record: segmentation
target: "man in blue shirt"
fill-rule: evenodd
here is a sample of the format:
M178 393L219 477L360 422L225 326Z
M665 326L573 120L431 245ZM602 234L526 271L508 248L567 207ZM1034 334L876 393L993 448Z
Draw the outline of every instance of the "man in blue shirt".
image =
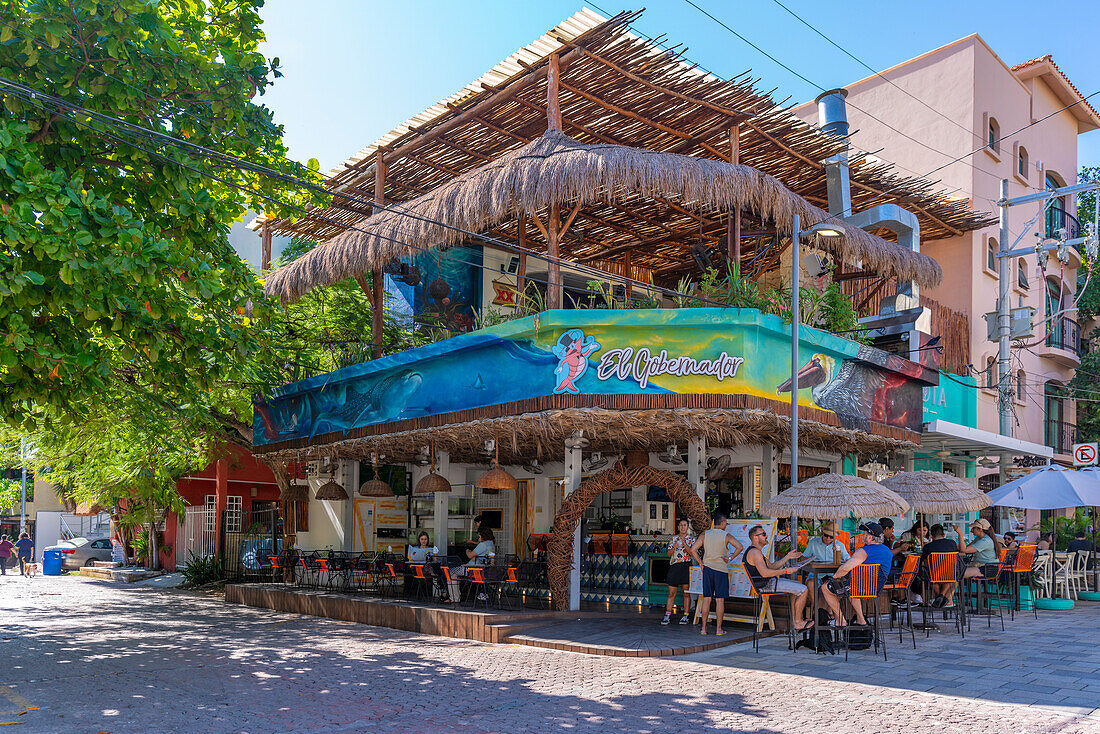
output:
M15 544L21 575L25 575L25 564L32 562L34 551L34 543L29 537L28 533L22 532Z
M863 533L864 545L855 551L849 560L840 566L836 573L822 584L821 589L823 599L834 617L836 626L845 626L847 622L840 610L840 599L851 594L851 571L857 566L865 563L879 566L878 584L880 587L887 577L893 561L893 552L883 544L884 532L881 526L875 522L869 522L859 526L859 530ZM856 624L867 625L860 599L850 599L856 618Z

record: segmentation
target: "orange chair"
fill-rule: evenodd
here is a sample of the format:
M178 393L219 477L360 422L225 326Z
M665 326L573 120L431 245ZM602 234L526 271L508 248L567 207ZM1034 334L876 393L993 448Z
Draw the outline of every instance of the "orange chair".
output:
M927 623L928 612L943 612L945 619L947 615L953 612L955 621L956 630L965 638L965 599L961 603L957 600L953 608L943 608L931 606L931 585L956 584L958 587L957 594L965 593L960 584L961 574L958 552L929 553L926 561L925 596L925 602L919 607L922 612L927 637L931 628Z
M841 530L836 532L836 539L843 543L845 547L851 551L851 537L849 532Z
M489 608L487 589L484 573L484 569L480 567L471 566L466 568L465 578L471 585L471 594L475 608L479 600L478 596L485 596L485 609Z
M606 555L609 551L609 545L611 536L608 534L593 534L591 537L590 553L593 555Z
M1022 575L1031 573L1036 556L1037 544L1022 544L1018 547L1016 558L1012 570L1015 601L1009 616L1014 620L1014 612L1021 609L1020 583ZM1037 608L1034 603L1035 594L1032 593L1033 614L1037 620Z
M799 529L797 535L798 549L804 551L808 544L808 531L805 529Z
M872 630L874 649L876 654L881 643L885 661L887 661L886 641L879 635L879 628L877 603L880 590L880 566L876 564L861 564L852 569L850 576L850 591L847 597L851 600L869 601L869 605L864 605L865 616L870 617L871 621L868 625L857 625L851 624L841 627L835 627L834 630L843 641L845 652L845 659L847 662L849 649L849 636L852 629L865 629L870 628Z
M913 554L905 556L902 568L896 580L882 586L881 593L886 594L891 605L890 624L893 626L898 609L894 607L892 596L894 592L904 592L907 624L910 630L914 649L916 649L911 610L911 587L916 575L920 560L920 556ZM899 645L903 640L903 629L900 621L898 625L899 635Z
M1008 576L1013 573L1018 549L1002 549L997 569L991 576L979 575L969 580L976 584L976 605L973 612L987 617L987 629L991 627L991 619L993 612L993 604L995 602L1001 625L1004 632L1003 609L1006 604L1014 603L1013 595L1009 587ZM968 609L968 627L969 629L970 613ZM991 584L994 590L987 591ZM984 600L988 600L986 604L982 604Z
M853 553L864 545L864 537L862 533L855 536L851 543L851 552Z
M612 556L625 556L629 554L629 534L611 534L610 551Z

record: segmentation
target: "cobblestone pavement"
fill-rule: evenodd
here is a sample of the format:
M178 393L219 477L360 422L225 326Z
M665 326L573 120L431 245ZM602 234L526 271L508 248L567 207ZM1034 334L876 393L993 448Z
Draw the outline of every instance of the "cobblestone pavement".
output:
M672 731L829 732L1100 732L1100 719L1060 702L1042 676L1100 699L1095 642L1085 633L1069 637L1068 627L1096 629L1100 610L1050 619L1015 636L974 632L964 647L945 651L941 642L921 643L921 656L942 663L917 672L911 651L884 667L862 652L845 666L843 659L789 653L773 639L758 656L744 644L680 659L610 658L527 647L466 642L223 604L218 600L158 589L122 586L72 577L24 579L0 578L0 722L17 721L22 732L283 732L287 731L452 732L667 732ZM986 679L995 667L999 680L1020 682L1035 700L988 692ZM1038 660L1062 644L1071 659ZM784 672L761 669L769 665L788 666Z

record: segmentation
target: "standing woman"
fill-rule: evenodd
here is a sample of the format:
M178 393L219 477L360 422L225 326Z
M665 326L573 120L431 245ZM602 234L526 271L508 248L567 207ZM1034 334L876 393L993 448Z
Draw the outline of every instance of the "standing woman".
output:
M0 571L4 575L6 575L6 567L8 563L8 559L13 555L14 544L10 540L6 534L0 537Z
M695 541L695 537L690 531L690 526L687 518L680 518L677 523L677 534L669 544L667 553L670 557L670 563L666 579L668 587L668 595L665 614L661 624L666 625L670 624L670 620L676 598L677 590L682 590L684 599L683 615L680 621L681 625L689 624L690 618L691 597L688 591L690 580L691 558L690 550Z

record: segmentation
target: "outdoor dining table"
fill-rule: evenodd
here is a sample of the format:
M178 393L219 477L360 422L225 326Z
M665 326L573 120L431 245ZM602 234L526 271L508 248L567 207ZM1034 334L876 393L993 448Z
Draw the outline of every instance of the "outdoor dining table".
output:
M820 628L817 610L817 594L822 582L821 577L836 572L842 564L836 563L814 563L806 568L803 578L807 581L807 585L810 591L812 616L813 620L814 642L818 640ZM795 620L791 620L792 625Z

